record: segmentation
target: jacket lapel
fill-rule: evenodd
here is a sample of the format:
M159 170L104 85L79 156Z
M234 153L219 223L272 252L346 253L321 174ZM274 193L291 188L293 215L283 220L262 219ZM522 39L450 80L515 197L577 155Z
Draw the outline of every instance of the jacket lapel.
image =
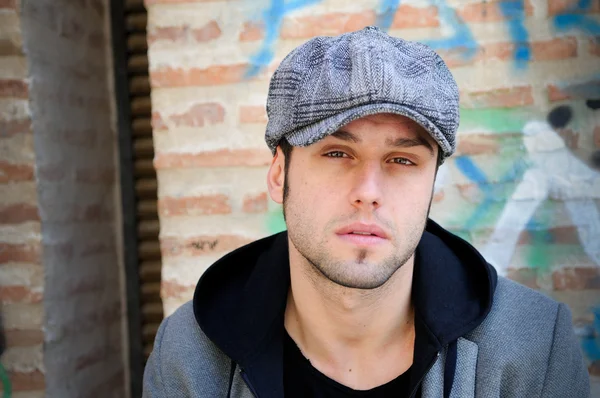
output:
M478 348L477 344L464 338L457 339L457 351L456 368L450 398L475 398L476 367L477 363ZM437 360L423 380L422 389L422 398L442 398L444 394L444 371L447 352L447 348L443 348Z

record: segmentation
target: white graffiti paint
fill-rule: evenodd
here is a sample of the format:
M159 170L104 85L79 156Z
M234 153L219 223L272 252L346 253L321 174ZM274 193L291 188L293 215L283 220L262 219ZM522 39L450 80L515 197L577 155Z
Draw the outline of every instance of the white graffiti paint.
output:
M600 174L589 167L570 152L562 139L547 122L533 121L524 126L523 139L531 165L524 175L522 180L505 205L492 234L482 253L487 260L495 266L500 273L505 273L511 262L520 235L540 204L546 199L555 199L563 201L573 224L577 230L581 244L585 252L594 263L600 266L600 214L594 200L600 197Z

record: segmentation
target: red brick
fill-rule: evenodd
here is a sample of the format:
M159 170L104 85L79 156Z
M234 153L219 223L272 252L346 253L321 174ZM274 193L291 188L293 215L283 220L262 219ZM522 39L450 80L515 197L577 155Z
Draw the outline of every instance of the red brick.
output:
M537 61L548 61L564 59L577 57L577 47L578 47L576 38L572 37L566 37L564 38L555 38L551 40L531 43L532 60Z
M472 203L480 203L483 199L483 194L480 188L476 184L470 183L465 184L457 184L456 186L460 194L467 202Z
M36 244L15 244L1 243L0 241L0 264L10 262L40 263L40 245Z
M596 126L594 129L593 134L594 144L597 149L600 149L600 126Z
M407 5L401 5L397 10L394 16L391 27L393 29L428 27L436 27L440 25L437 8L432 6L422 8L420 7L414 7Z
M31 120L20 120L10 121L0 120L0 138L10 137L14 135L21 134L31 133Z
M484 61L496 60L505 61L512 61L518 43L510 42L502 42L500 43L489 43L483 44L477 48L474 56L468 57L465 56L466 48L456 48L449 50L442 50L438 52L449 67L456 67L475 64ZM577 57L577 42L575 38L570 37L564 38L556 38L551 40L529 43L529 47L531 52L531 61L548 61L572 58Z
M26 82L22 80L12 79L0 79L0 98L5 97L24 99L27 99L29 95L28 86Z
M0 0L0 9L10 9L17 10L17 0Z
M0 183L12 182L25 181L34 181L34 170L32 165L17 164L13 164L5 161L0 160Z
M21 203L5 206L0 206L0 224L20 224L25 222L34 221L40 221L39 213L37 206Z
M221 235L217 236L201 236L183 239L171 237L161 238L161 252L163 257L190 256L198 256L223 252L229 252L251 242L254 239L232 235Z
M158 27L153 28L148 35L148 43L154 43L159 41L182 42L187 42L191 36L197 42L207 42L215 39L221 36L222 32L217 22L213 20L211 21L201 28L191 29L189 25Z
M557 38L550 40L529 43L530 47L532 61L548 61L572 58L577 56L577 40L573 37L567 37L565 38ZM493 59L508 60L512 59L517 43L504 42L506 43L491 43L483 45L477 59Z
M474 92L466 93L461 96L464 99L468 99L461 104L467 108L509 108L525 106L534 104L531 86L526 86L524 87L518 87L499 89L481 92Z
M265 107L261 105L262 106L241 106L239 111L240 113L240 122L243 124L248 124L255 123L262 124L267 123L268 119Z
M222 32L217 22L213 20L201 28L195 29L191 32L193 36L197 42L207 42L215 39L221 36Z
M243 42L247 42L256 41L260 40L264 38L265 30L264 24L259 22L245 22L242 31L239 36L239 40Z
M504 15L501 9L500 2L487 2L468 4L456 10L456 14L464 21L470 23L481 23L498 21L502 21L511 18ZM524 12L525 16L529 16L533 15L533 9L529 1L526 1L524 5Z
M172 297L179 297L186 293L193 292L195 287L193 285L187 286L182 285L178 283L170 281L164 281L164 279L161 283L161 298Z
M5 333L6 343L7 347L26 347L38 345L42 344L44 341L44 332L41 330L6 330Z
M376 21L376 15L374 11L367 11L360 13L333 13L321 15L311 15L299 17L292 17L284 18L280 32L280 36L284 39L305 39L323 35L338 35L347 32L358 30L368 25L373 25Z
M45 390L45 377L43 373L37 370L30 372L15 372L13 371L9 372L9 378L11 382L13 391L30 391Z
M438 203L444 200L445 194L443 190L441 190L436 193L434 193L432 200L433 203Z
M223 85L237 83L244 81L246 73L249 67L249 64L238 64L234 65L219 65L211 66L205 69L196 68L186 69L168 67L150 71L150 75L152 87L156 88L169 87L198 86L206 86Z
M183 197L181 198L167 197L159 199L158 204L158 209L161 216L201 215L220 214L226 214L231 213L231 209L228 196L220 194L216 194L214 195L210 195L194 197Z
M0 286L0 300L4 303L10 302L14 303L18 302L25 303L41 303L43 295L42 292L33 292L29 287L23 286Z
M167 127L160 113L156 112L153 112L151 121L152 129L156 131L161 130L167 130Z
M189 29L188 24L183 26L178 26L156 27L151 30L148 34L148 43L150 44L154 43L158 41L169 41L174 42L183 41L187 36Z
M241 149L237 150L223 149L218 151L195 153L158 153L154 160L154 165L156 169L186 168L203 167L254 166L262 166L269 165L272 159L272 153L267 149Z
M573 290L596 289L600 289L600 268L596 267L585 268L583 267L576 267L572 268L566 268L553 272L552 277L554 290Z
M263 213L267 211L268 203L268 196L266 192L263 192L257 195L248 195L244 198L243 203L243 211L246 213Z
M459 140L456 153L458 155L471 155L490 154L494 154L498 152L500 148L500 144L496 136L487 134L465 135Z
M215 103L204 103L202 104L196 104L183 113L170 116L169 118L176 126L199 127L203 127L207 123L212 124L223 123L225 115L225 110L221 104Z
M600 12L600 3L596 0L591 0L591 7L586 10L580 9L577 6L580 0L548 0L548 14L552 16L560 14L590 13L596 13Z
M572 99L572 97L568 94L562 91L561 89L554 85L549 85L547 88L547 92L549 101L553 102L567 100Z
M538 273L536 268L522 268L518 269L510 268L506 270L506 275L508 278L533 289L539 289L539 286L537 280Z

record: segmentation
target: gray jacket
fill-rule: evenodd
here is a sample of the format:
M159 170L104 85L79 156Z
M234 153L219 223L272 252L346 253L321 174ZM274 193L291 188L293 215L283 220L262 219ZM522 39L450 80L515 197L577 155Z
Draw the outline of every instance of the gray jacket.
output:
M481 309L477 317L456 306L444 308L445 313L459 310L469 322L455 323L469 330L456 339L453 334L450 345L443 341L448 329L441 329L435 318L427 320L429 328L440 342L439 349L417 382L414 394L425 398L504 397L561 397L585 398L589 396L589 379L579 346L573 332L569 308L537 292L494 274L493 288L490 292L489 308ZM276 345L264 343L265 339L254 339L252 332L265 322L252 322L252 318L245 318L238 324L247 325L250 331L217 329L204 319L210 316L236 329L236 323L216 303L223 299L222 292L229 288L214 286L221 276L213 270L207 277L212 283L203 287L202 294L197 290L194 302L187 303L163 321L157 335L153 351L146 366L144 378L144 398L178 397L283 397L278 365L258 374L253 369L270 358L276 358ZM434 246L421 245L422 253L429 253L441 243L455 245L456 241L447 239L437 226L427 229L443 239L429 238ZM261 314L270 312L268 302L276 301L263 290L262 295L268 299L259 308ZM246 259L249 254L247 248L226 256L225 261L238 260L240 251ZM281 295L288 289L286 284L281 287L272 284L273 296ZM251 355L238 355L245 343L252 344ZM278 268L270 268L270 272L255 280L265 283ZM254 282L246 281L244 285L237 285L237 289L247 291ZM230 278L233 271L222 266L218 269ZM449 253L445 253L444 267L450 267ZM243 311L257 318L264 315L252 314L252 306ZM438 283L429 276L427 286ZM434 301L426 296L422 300L430 304ZM447 363L453 368L449 379ZM229 340L225 338L228 334L238 337ZM251 273L244 278L253 279ZM261 364L263 370L270 368ZM429 254L420 254L424 259ZM237 306L247 305L240 302Z

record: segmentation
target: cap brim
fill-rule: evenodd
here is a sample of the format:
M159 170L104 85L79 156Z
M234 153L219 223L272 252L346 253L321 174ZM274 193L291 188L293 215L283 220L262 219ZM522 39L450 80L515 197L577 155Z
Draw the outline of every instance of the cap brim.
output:
M297 130L284 136L292 146L307 146L312 144L339 130L340 128L357 119L375 114L386 113L396 114L410 118L425 129L439 145L445 158L451 155L453 151L450 144L440 130L427 118L420 113L412 109L402 105L389 103L382 103L378 104L367 104L350 109Z

